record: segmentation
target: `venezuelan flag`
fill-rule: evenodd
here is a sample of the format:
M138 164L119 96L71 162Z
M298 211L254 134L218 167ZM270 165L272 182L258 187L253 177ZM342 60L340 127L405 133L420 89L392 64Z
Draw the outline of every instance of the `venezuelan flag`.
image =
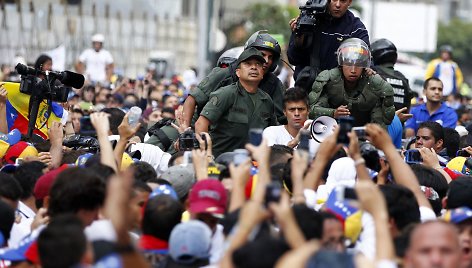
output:
M5 82L4 86L8 93L6 107L7 122L9 131L16 128L23 134L27 134L28 126L28 111L30 95L24 94L19 91L20 87L20 83ZM67 120L67 113L62 106L55 102L52 103L51 108L51 114L48 116L48 108L47 101L45 100L39 105L38 114L36 122L36 128L33 133L37 134L46 139L48 138L48 128L54 121L59 122Z

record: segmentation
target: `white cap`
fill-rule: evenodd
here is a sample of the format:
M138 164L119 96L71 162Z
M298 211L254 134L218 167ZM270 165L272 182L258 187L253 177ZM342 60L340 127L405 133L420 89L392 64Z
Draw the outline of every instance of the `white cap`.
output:
M98 34L94 34L91 39L93 43L94 42L98 42L103 43L105 38L104 39L104 35L102 34L96 33Z

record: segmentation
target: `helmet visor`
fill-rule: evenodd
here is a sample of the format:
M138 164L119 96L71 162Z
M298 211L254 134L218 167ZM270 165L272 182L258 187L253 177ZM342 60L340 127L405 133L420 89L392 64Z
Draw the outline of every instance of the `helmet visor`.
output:
M351 66L367 68L370 67L371 56L370 53L369 48L359 44L347 44L343 46L343 43L338 50L338 65L343 66Z

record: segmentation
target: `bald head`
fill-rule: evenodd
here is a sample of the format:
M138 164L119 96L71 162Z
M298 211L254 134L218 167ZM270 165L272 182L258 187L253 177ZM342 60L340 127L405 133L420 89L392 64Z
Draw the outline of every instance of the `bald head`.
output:
M461 260L461 250L459 242L459 235L456 227L448 223L441 221L430 221L416 226L412 232L410 238L410 244L405 257L405 267L414 268L424 268L428 267L433 268L449 268L458 267Z

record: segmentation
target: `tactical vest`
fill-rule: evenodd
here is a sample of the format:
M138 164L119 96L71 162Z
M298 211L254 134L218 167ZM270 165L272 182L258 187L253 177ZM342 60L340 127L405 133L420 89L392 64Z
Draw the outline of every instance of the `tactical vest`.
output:
M396 110L406 107L409 109L411 104L411 91L408 83L408 79L400 72L392 69L391 72L386 72L388 67L378 66L374 66L373 69L386 81L391 85L394 91L394 104Z

